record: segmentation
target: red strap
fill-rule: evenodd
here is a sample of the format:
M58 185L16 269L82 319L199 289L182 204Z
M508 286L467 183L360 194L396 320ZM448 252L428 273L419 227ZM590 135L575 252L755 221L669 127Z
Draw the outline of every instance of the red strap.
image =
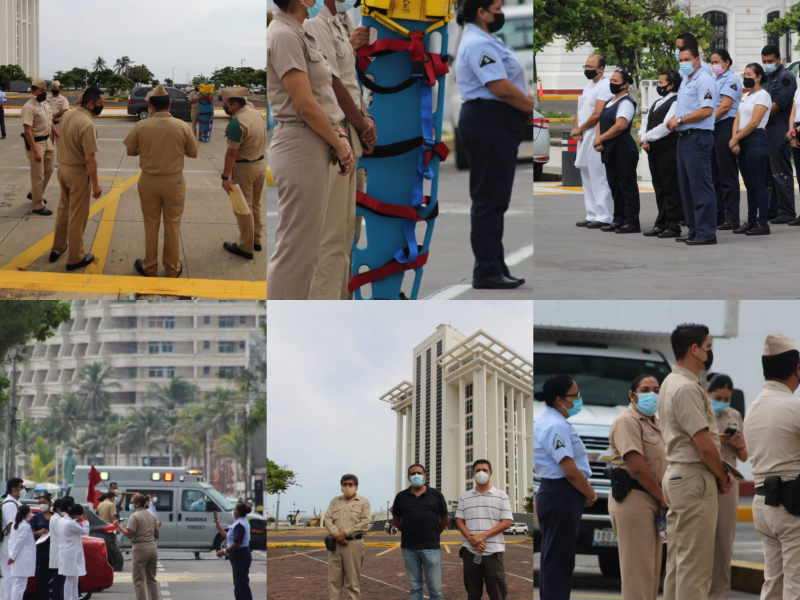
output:
M364 285L386 277L392 274L424 266L427 262L429 253L419 254L417 260L412 263L408 263L402 264L394 260L379 268L356 275L351 275L350 281L348 285L348 289L351 293Z
M356 197L357 203L367 207L379 213L403 218L420 222L426 220L419 216L416 210L409 206L403 206L385 203L382 202L357 189L357 195ZM423 205L428 205L430 201L430 196L424 196Z
M368 58L378 52L386 51L395 52L409 51L411 62L422 63L426 73L425 82L432 87L436 82L436 77L449 73L449 67L447 63L442 61L439 54L428 53L424 44L423 31L413 31L409 40L402 40L388 39L378 40L373 44L361 48L356 52L359 59L359 66L362 72L366 72L372 61Z
M434 146L432 150L426 153L424 161L427 165L430 161L434 152L439 156L441 161L445 161L449 155L450 151L448 147L444 142L440 142Z

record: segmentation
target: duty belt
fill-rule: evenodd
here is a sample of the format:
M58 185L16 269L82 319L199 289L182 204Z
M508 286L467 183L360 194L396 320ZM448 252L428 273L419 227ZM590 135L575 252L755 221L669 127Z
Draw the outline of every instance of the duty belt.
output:
M34 137L34 141L36 142L40 142L45 141L49 139L49 134L44 136ZM25 137L24 133L19 134L23 139L25 143L26 148L27 152L31 150L31 148L26 137Z
M694 128L682 131L677 131L677 132L680 138L681 137L686 136L694 134L696 135L701 132L706 130L695 128Z
M346 540L349 541L358 540L363 538L363 536L364 535L360 534L352 537L347 537Z
M238 159L234 162L239 163L249 163L261 161L261 160L265 158L263 154L262 156L256 159L250 160L242 159Z

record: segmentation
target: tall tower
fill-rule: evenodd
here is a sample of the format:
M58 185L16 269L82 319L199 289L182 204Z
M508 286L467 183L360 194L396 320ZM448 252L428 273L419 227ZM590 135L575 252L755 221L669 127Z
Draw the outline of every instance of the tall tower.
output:
M39 0L0 0L0 64L18 64L29 77L39 77Z

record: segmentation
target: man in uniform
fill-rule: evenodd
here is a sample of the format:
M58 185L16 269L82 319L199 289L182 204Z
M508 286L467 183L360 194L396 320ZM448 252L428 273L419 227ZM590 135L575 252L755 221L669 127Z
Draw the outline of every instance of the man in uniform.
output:
M664 586L664 600L707 600L709 581L713 571L714 544L718 507L718 493L726 494L735 482L723 464L719 449L720 445L715 414L703 388L698 380L698 373L710 370L713 358L708 328L704 325L686 324L677 326L671 336L671 343L677 364L663 382L659 393L658 404L668 464L662 483L665 501L669 509L667 516L669 535L667 551L667 568Z
M756 489L753 501L753 519L755 528L762 540L765 555L764 582L761 593L761 600L777 600L800 597L800 563L797 559L800 551L800 517L792 514L771 498L772 494L766 491L777 484L776 496L787 496L791 490L789 482L797 479L800 474L800 406L794 393L800 384L800 352L792 339L782 335L771 334L765 339L762 361L763 373L766 381L761 392L751 405L745 417L743 429ZM774 480L764 481L772 477L780 478L781 484Z
M153 117L137 123L124 141L128 156L139 156L142 172L138 184L138 188L145 229L145 259L136 258L134 267L143 276L153 277L158 275L158 244L160 223L163 215L164 233L163 263L167 277L180 277L182 266L179 260L180 240L180 227L185 198L184 157L197 158L198 143L189 126L184 121L171 117L169 96L163 85L158 85L148 101Z
M329 553L328 570L329 596L330 600L340 600L343 584L350 600L358 600L360 596L360 575L365 553L363 538L370 524L370 505L367 499L356 494L358 487L358 478L351 474L345 474L340 481L343 495L335 497L331 502L325 515L325 527L333 535L337 544L335 552Z
M200 83L194 83L193 91L189 94L188 99L191 105L191 129L196 138L199 139L198 123L199 111L200 106L199 101L201 96L199 92Z
M61 95L60 82L57 80L51 84L51 93L52 95L47 101L50 106L54 125L58 126L61 118L69 109L69 102L65 96ZM57 148L57 139L55 136L55 130L51 131L50 140L53 144Z
M94 260L94 255L84 253L83 237L88 217L91 198L99 198L102 193L97 174L97 132L93 119L102 112L104 101L103 92L95 87L89 87L82 93L80 106L76 109L68 111L62 118L61 128L65 132L60 142L58 178L61 194L55 226L53 245L49 259L52 264L69 248L66 269L70 271L86 266Z
M32 98L22 107L21 114L24 131L22 135L25 141L26 151L30 166L31 190L27 197L32 200L32 212L39 215L48 216L53 214L51 210L47 209L43 200L43 193L47 186L53 171L54 159L54 150L50 137L52 129L55 136L59 138L59 131L52 123L50 106L46 101L46 81L37 78L32 80L31 87Z
M266 144L266 132L263 119L257 111L247 106L247 89L243 87L227 87L222 90L224 112L231 117L226 130L227 146L222 177L222 188L229 193L231 184L239 184L251 212L245 216L234 212L241 233L237 242L224 242L223 246L228 252L253 260L253 250L262 251L261 194L265 185L266 173L264 159Z

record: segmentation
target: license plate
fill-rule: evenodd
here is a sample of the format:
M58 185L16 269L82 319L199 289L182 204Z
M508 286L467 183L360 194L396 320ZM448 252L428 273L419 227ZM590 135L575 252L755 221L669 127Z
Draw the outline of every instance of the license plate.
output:
M593 546L611 546L615 547L618 546L617 538L613 529L594 529Z

